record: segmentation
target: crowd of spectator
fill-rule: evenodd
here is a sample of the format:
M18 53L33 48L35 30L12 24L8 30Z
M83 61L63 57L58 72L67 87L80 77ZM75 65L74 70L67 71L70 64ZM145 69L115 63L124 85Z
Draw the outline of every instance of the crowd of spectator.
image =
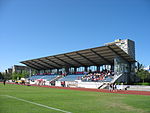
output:
M104 80L104 79L110 77L111 79L113 75L114 77L114 72L109 70L105 70L101 71L89 72L89 73L84 75L81 79L83 81L92 81L96 82Z

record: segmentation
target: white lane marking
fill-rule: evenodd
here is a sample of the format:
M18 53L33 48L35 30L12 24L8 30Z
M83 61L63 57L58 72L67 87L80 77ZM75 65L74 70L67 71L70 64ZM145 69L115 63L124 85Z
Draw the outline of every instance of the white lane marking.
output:
M50 109L63 112L66 113L73 113L68 111L67 111L56 108L48 106L41 104L33 102L19 98L13 96L5 95L0 95L0 96L4 96L18 100L22 101L36 105Z

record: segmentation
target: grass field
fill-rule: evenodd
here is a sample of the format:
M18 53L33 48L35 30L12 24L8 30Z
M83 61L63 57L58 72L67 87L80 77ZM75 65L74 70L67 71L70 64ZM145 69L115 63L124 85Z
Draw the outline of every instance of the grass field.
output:
M121 94L94 92L81 91L67 90L61 89L47 88L31 86L24 86L11 84L7 84L4 86L0 82L0 113L64 113L62 112L70 113L68 112L75 113L150 113L150 96L136 95ZM45 106L53 107L54 109L43 107ZM38 104L43 105L43 106L40 106L36 104ZM56 109L62 110L64 111L59 111Z

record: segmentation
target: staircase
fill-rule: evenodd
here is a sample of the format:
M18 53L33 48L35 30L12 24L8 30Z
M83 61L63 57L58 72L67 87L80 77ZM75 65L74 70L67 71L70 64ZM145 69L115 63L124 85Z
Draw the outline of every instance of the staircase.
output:
M109 85L104 83L100 86L100 89L103 89Z
M59 76L58 76L50 80L50 82L53 81L55 81L63 77Z
M124 74L120 74L118 75L114 75L114 77L112 81L109 83L113 83L123 75Z
M118 75L114 75L113 80L109 83L113 83L123 75L124 74L120 74ZM103 89L107 87L108 85L108 83L103 83L99 88L99 89Z

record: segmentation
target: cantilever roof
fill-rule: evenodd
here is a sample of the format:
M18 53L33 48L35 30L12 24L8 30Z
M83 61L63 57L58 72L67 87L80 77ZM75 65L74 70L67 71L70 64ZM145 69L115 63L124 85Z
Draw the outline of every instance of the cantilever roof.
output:
M65 67L73 67L90 66L95 66L102 65L113 64L113 62L114 58L118 56L125 60L125 61L130 62L134 62L136 61L119 47L116 45L106 45L108 46L104 46L93 48L82 50L66 53L50 56L38 58L37 59L33 59L20 62L30 67L38 70L53 69L57 69Z

